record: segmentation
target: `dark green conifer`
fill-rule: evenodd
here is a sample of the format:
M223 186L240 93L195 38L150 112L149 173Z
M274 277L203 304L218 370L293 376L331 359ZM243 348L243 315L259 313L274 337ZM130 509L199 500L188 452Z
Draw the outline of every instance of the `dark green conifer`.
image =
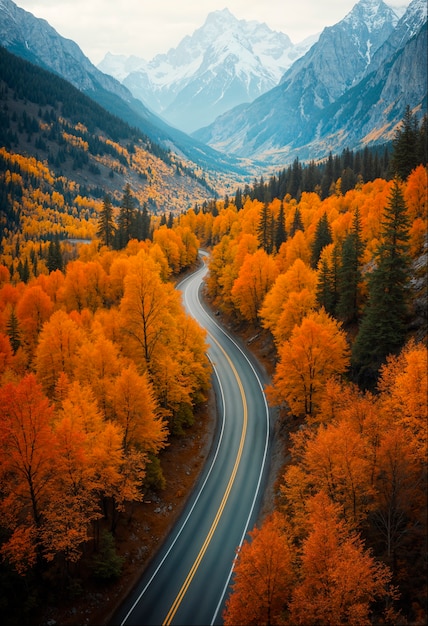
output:
M328 197L330 193L331 186L334 181L334 163L332 153L330 152L329 156L326 163L324 173L321 180L321 197L324 199Z
M273 246L272 229L272 223L273 219L272 214L267 202L265 202L262 208L261 212L258 226L257 231L257 235L259 244L268 254L272 253Z
M392 174L399 177L403 180L406 180L410 173L419 163L419 154L420 150L419 141L419 131L417 119L412 113L410 107L407 106L401 126L397 129L393 143L393 151L391 161Z
M124 248L128 243L136 234L136 213L134 197L132 195L130 186L128 182L125 188L122 200L119 214L117 234L117 247L120 249Z
M16 353L21 344L20 335L19 322L14 308L12 308L9 318L6 324L6 330L13 352Z
M148 213L147 203L144 203L141 213L141 228L140 237L143 242L147 239L150 239L151 235L151 220L149 212Z
M63 260L60 246L59 237L55 236L54 240L49 243L48 251L47 266L49 273L58 269L62 271L63 267Z
M320 263L317 285L316 296L317 302L319 306L324 308L328 313L332 314L334 296L333 295L330 270L325 257Z
M406 337L407 289L409 266L408 248L409 222L404 199L399 180L395 178L393 184L392 190L382 223L381 242L375 256L376 266L369 278L369 296L359 332L353 347L352 362L360 383L364 386L370 386L374 384L380 366L389 354L396 353L401 349Z
M108 194L104 197L103 206L98 219L98 224L97 235L100 239L103 245L110 247L113 245L116 229L114 218L112 202Z
M275 224L275 247L278 252L282 244L287 241L287 233L285 223L285 217L284 204L282 201L279 212L278 217Z
M294 215L293 222L290 229L290 237L293 237L298 230L304 231L304 226L302 221L301 214L299 207L296 207L295 213Z
M324 308L330 315L335 316L336 312L338 297L338 277L340 266L340 250L338 245L335 245L333 249L331 260L332 262L330 267L325 257L319 262L317 288L316 293L317 303Z
M315 237L314 241L312 245L311 256L311 264L314 269L316 269L322 251L324 247L332 243L332 237L331 228L328 221L327 215L325 212L318 223L316 227L315 233Z
M341 262L338 278L338 291L339 295L337 309L337 313L340 319L347 323L349 323L357 320L359 312L359 304L360 295L359 286L361 282L361 263L364 250L364 243L362 239L362 229L359 210L357 206L354 215L352 229L345 239L342 247Z

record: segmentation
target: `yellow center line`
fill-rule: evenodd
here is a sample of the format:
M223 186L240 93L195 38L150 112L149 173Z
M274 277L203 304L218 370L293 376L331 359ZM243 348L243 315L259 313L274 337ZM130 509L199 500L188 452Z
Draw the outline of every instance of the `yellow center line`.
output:
M182 601L206 551L218 524L226 504L236 476L242 455L245 440L247 425L247 405L245 396L243 386L235 367L230 358L223 348L214 337L211 337L223 353L231 368L236 379L241 395L244 417L240 443L233 470L226 489L219 507L210 529L202 546L184 582L171 607L162 625L163 626L169 626L173 619Z

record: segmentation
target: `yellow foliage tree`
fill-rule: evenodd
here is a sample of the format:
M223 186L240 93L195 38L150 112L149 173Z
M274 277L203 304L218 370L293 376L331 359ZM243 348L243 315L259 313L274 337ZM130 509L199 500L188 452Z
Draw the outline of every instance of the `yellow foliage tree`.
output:
M316 410L326 381L332 376L345 372L349 364L349 351L345 334L338 323L322 309L318 312L314 312L304 318L300 326L295 327L289 340L279 348L279 362L273 380L273 387L270 391L271 399L279 403L286 402L294 415L312 415Z

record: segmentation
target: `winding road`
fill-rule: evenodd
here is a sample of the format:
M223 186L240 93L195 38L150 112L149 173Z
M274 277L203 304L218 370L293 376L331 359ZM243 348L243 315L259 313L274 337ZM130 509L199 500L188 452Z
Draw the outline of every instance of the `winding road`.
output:
M179 521L136 587L116 615L113 623L123 626L176 625L183 626L221 624L223 611L230 585L236 548L242 544L247 532L255 524L267 471L269 442L269 413L256 365L251 358L205 309L200 300L200 290L207 270L205 264L180 284L185 308L207 331L209 347L208 354L213 367L213 383L216 391L219 422L216 436L209 459Z

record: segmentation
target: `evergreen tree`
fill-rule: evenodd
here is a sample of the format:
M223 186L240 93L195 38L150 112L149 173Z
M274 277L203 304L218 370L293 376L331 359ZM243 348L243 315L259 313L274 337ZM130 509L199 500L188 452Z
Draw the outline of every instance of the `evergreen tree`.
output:
M100 548L98 553L93 558L92 566L94 574L97 578L105 581L108 580L114 580L120 576L125 559L117 554L114 538L112 534L106 530L102 530L100 540Z
M151 233L151 220L149 212L148 213L147 203L144 203L143 208L141 212L141 226L139 239L143 240L150 239Z
M417 119L412 113L409 106L407 106L401 126L397 129L393 143L393 150L391 162L391 167L393 175L400 177L402 180L406 180L410 173L419 163L419 132Z
M314 191L321 181L318 168L313 160L308 164L304 167L302 175L302 191L309 192L314 192Z
M353 347L352 362L360 383L366 387L374 383L380 366L389 354L398 352L404 343L406 334L407 296L407 286L409 266L408 248L409 224L405 203L399 180L395 177L391 193L382 223L381 242L375 256L377 266L370 275L368 304L364 313L360 329Z
M235 205L238 211L242 209L243 205L242 198L242 192L240 188L238 188L235 195Z
M48 249L47 267L49 272L54 271L58 269L62 271L63 267L63 262L62 255L60 247L59 237L56 235L54 240L50 242Z
M362 229L359 210L357 206L354 215L352 229L345 239L342 247L341 262L338 278L338 290L339 296L337 310L337 314L343 321L348 323L354 321L358 318L359 308L359 285L361 282L361 262L364 251L364 244L362 238Z
M339 273L341 265L341 250L340 246L337 242L333 247L332 258L332 265L330 269L330 281L332 298L331 299L331 315L336 316L337 312L337 308L339 296Z
M349 190L354 189L357 180L356 176L354 172L351 168L348 167L342 171L341 180L341 190L343 195L347 193Z
M374 179L374 175L373 158L372 151L366 146L363 151L362 164L362 176L365 181L369 181Z
M311 264L314 269L316 269L322 251L324 247L332 243L332 237L331 228L328 221L327 215L325 212L319 221L316 227L315 233L315 237L314 241L312 245Z
M326 259L323 259L320 263L317 285L316 296L317 302L319 306L324 308L331 315L334 304L334 298L333 289L331 281L331 274Z
M113 245L116 228L114 220L113 209L112 203L109 195L108 194L104 197L103 206L99 216L98 223L97 236L101 239L102 244L109 247Z
M15 312L14 308L12 308L9 318L6 325L6 331L9 338L12 349L14 353L16 353L21 344L20 337L19 323L18 318Z
M22 282L27 283L29 279L30 275L29 268L28 258L26 257L23 264L21 260L20 259L17 266L17 270L19 275Z
M275 247L278 252L282 244L287 241L287 235L285 223L285 214L284 205L282 201L281 204L277 220L275 226Z
M289 184L289 192L292 197L299 200L301 194L302 184L302 167L300 163L298 158L296 158L293 163L291 170L291 174Z
M292 225L290 231L290 237L293 237L298 230L304 231L304 226L302 221L301 214L299 207L296 207Z
M340 255L339 246L335 245L333 249L331 267L324 257L319 264L317 287L316 296L319 306L323 307L330 315L335 316L337 307L338 297L338 277L340 265Z
M332 153L330 153L325 166L325 170L323 176L321 180L321 191L322 196L323 200L329 196L331 184L334 182L334 165Z
M265 202L262 209L257 230L257 234L260 247L262 247L265 251L268 254L272 253L273 246L272 229L272 223L273 219L272 214L267 202Z
M135 235L136 225L136 212L134 199L131 193L131 189L129 183L128 183L125 188L120 208L117 233L117 247L120 249L124 248Z

